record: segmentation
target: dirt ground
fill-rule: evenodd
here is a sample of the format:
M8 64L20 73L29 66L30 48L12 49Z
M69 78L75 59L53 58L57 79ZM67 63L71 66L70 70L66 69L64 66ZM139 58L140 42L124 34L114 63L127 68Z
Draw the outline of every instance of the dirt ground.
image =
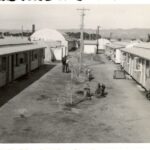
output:
M56 64L45 64L38 69L32 71L29 75L24 75L26 76L21 77L18 79L1 88L0 89L0 108L3 105L16 95L26 88L37 80L41 77L47 72L51 70Z
M70 92L70 73L61 73L61 65L56 66L52 70L48 72L37 81L24 90L0 108L0 142L3 143L102 143L117 142L121 143L128 142L150 142L150 129L149 131L150 123L150 102L147 100L134 81L122 79L117 80L113 79L113 72L117 66L111 62L107 60L103 54L93 60L88 57L86 61L90 64L87 65L93 70L94 78L89 84L93 93L98 82L105 83L108 94L105 98L99 98L92 97L92 100L86 100L82 102L70 109L66 109L64 106L64 99L67 99ZM77 84L73 86L77 90L83 89L83 84Z

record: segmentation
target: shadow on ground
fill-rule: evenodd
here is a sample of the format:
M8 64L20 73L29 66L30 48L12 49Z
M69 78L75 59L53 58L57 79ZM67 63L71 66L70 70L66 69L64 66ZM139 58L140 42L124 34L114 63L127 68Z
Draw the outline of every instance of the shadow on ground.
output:
M46 64L40 67L40 68L33 71L27 76L28 75L23 76L9 84L1 88L0 89L0 107L6 103L12 98L15 96L30 85L41 77L55 66L56 65L52 65Z

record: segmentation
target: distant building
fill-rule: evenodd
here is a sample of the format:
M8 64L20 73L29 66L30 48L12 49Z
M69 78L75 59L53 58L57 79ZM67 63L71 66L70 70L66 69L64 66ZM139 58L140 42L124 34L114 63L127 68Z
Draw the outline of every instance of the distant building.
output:
M129 41L113 41L113 42L106 44L105 54L113 61L116 63L121 63L122 59L122 53L121 51L123 48L132 47L138 44L140 42L136 41L131 41L133 42Z
M116 63L121 63L121 50L119 49L124 48L130 43L126 42L113 42L111 43L106 44L105 54L113 61Z
M70 36L64 33L63 34L64 37L67 42L68 47L68 51L73 51L79 48L79 40L75 38L69 37Z
M122 60L121 64L125 71L140 84L147 90L149 90L150 88L150 43L140 43L131 47L128 47L121 49L122 55Z
M150 90L150 43L140 42L140 43L137 41L133 41L135 42L115 42L106 45L106 52L105 50L106 55L110 57L110 59L114 61L115 63L119 63L128 75L129 75L139 84L146 90Z
M17 46L26 45L33 44L33 43L24 38L25 39L23 39L19 37L15 38L17 37L8 37L4 39L0 39L0 48L3 47Z
M46 46L45 53L45 61L47 62L51 62L53 60L61 60L63 56L69 55L68 54L68 47L67 42L62 34L56 30L50 29L42 29L35 32L35 33L31 35L31 41L36 42L42 45L44 44Z
M100 38L102 39L98 39L98 41L96 40L85 40L84 43L84 53L89 54L95 54L97 51L97 44L98 46L98 54L100 52L104 52L106 48L106 45L111 43L110 42L110 41L106 39Z
M68 42L68 49L69 51L73 51L77 49L78 49L79 45L78 46L78 41L75 39L69 39L67 40Z
M106 44L110 44L111 42L110 41L106 39L101 38L99 39L98 40L98 51L104 51L106 48Z
M14 80L22 76L27 74L31 71L39 67L43 64L44 56L44 51L45 47L37 45L37 44L28 43L22 42L24 43L17 43L13 42L15 43L3 43L5 44L0 43L0 87L1 87Z
M96 40L88 40L86 41L85 39L84 44L84 53L87 54L95 54L96 52L96 47L97 43Z

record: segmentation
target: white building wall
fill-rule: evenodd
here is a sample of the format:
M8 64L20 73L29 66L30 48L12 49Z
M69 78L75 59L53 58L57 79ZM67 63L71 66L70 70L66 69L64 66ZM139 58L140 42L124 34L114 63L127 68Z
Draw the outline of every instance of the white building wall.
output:
M61 60L62 58L62 48L56 48L54 49L53 50L54 58L57 60Z
M121 63L121 55L122 57L121 52L119 49L116 49L116 54L114 55L116 55L115 59L115 63Z
M98 49L103 50L107 49L106 48L106 44L110 44L110 41L106 39L99 39L98 42L99 46Z
M47 46L45 49L45 59L43 59L47 62L51 62L52 58L52 55L51 48Z
M66 47L55 47L57 48L52 48L52 51L54 59L59 61L63 59L61 58L68 55L68 48Z
M146 76L145 83L146 85L145 86L147 90L150 90L150 61L148 60L147 59L146 68Z
M145 88L146 85L146 60L143 59L142 66L142 83Z
M84 53L87 54L95 54L96 52L96 45L84 45Z

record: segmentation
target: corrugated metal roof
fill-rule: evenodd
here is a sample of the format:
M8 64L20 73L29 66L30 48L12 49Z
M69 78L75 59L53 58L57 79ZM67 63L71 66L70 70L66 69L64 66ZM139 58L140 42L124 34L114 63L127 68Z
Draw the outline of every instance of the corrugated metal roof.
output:
M150 49L150 43L148 42L149 43L143 42L138 44L134 47L137 47L146 49Z
M135 46L135 47L126 48L120 49L123 51L137 56L145 59L150 60L150 49L147 49Z
M120 45L120 46L124 46L124 47L128 45L129 43L130 45L130 42L124 41L116 41L118 42L113 42L113 44Z
M114 44L116 43L109 43L111 44L106 44L106 46L111 48L114 49L118 49L126 47L125 46Z
M95 40L84 40L84 45L96 45L97 43L97 41Z
M43 48L45 48L45 46L41 46L36 44L32 44L30 45L15 46L5 47L0 48L0 55L5 55L14 53L27 51Z
M122 41L118 42L120 41L115 42L117 41L110 43L111 44L106 44L106 46L113 48L111 49L116 49L125 48L126 46L130 44L130 42Z
M6 39L1 39L0 42L0 46L4 46L9 45L7 46L11 45L15 45L28 44L33 44L31 42L25 39L17 38L4 38Z

